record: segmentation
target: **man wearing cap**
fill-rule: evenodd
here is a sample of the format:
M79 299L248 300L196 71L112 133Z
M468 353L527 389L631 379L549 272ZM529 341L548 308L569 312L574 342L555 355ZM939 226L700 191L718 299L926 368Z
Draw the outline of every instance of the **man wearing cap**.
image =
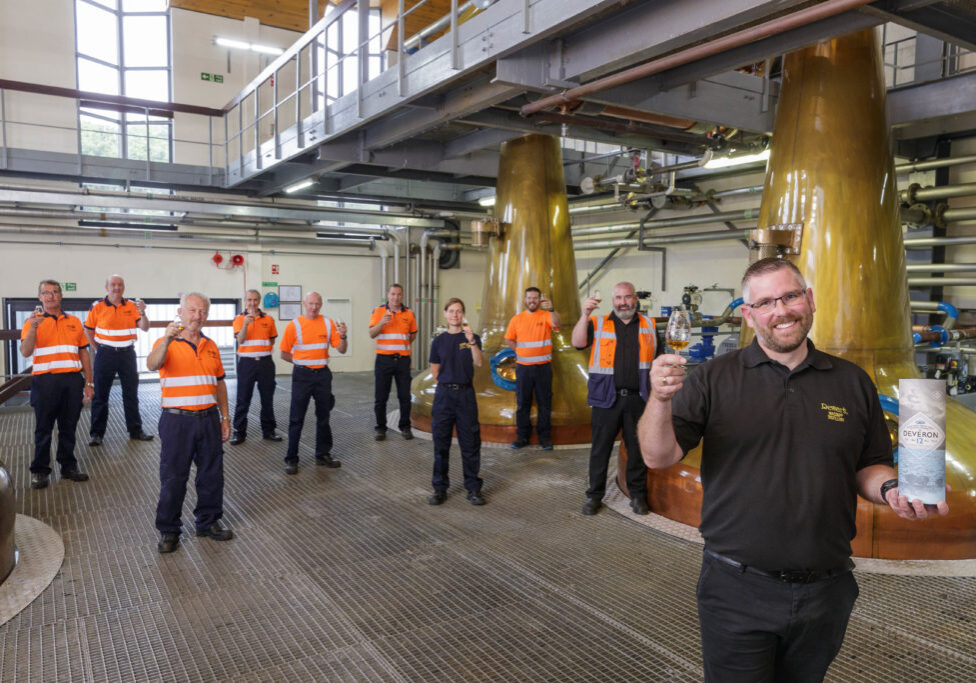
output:
M613 287L612 312L605 316L590 316L599 304L599 299L590 296L583 303L583 313L573 330L571 343L579 349L590 347L588 390L588 405L592 406L591 425L591 449L589 461L589 485L582 511L582 515L594 515L600 509L605 492L609 458L617 435L621 433L626 449L626 480L632 510L639 515L648 515L647 495L647 471L641 456L637 433L637 425L649 395L648 373L656 350L655 321L639 313L637 296L633 284L623 281Z
M412 439L410 416L410 380L411 345L418 331L416 319L413 312L403 305L403 287L398 284L392 284L387 291L387 303L374 309L369 322L369 336L376 340L376 355L374 369L375 383L374 387L375 439L380 442L386 438L387 424L386 408L392 382L396 383L399 410L398 427L404 439Z
M504 336L509 346L516 354L516 386L517 408L516 417L517 435L510 448L519 449L528 445L532 427L530 415L534 393L537 406L537 419L536 430L542 450L552 450L551 429L552 373L552 330L560 328L560 316L553 310L551 302L541 296L541 291L535 287L528 287L524 296L525 310L515 315L510 322Z
M38 489L48 487L50 476L50 454L53 426L57 423L59 432L56 456L62 478L77 482L88 481L88 475L78 470L74 450L76 438L75 434L83 403L91 400L93 393L92 370L88 349L88 342L79 318L64 313L61 308L62 294L60 284L54 280L42 280L38 290L41 305L22 327L20 351L23 357L32 357L32 377L30 403L35 412L34 457L30 466L32 488Z
M138 398L138 384L139 380L134 346L138 330L149 331L149 321L146 315L144 301L124 299L125 283L120 275L112 275L107 278L105 287L107 295L93 303L85 322L85 331L94 351L94 397L92 402L89 446L101 446L105 434L108 416L108 401L114 379L118 374L121 387L126 427L131 440L151 441L154 437L143 431Z
M245 297L245 311L234 319L233 328L238 346L237 353L237 391L233 424L234 434L229 444L238 445L246 441L248 414L255 383L257 383L261 405L260 419L263 437L266 441L279 442L283 439L276 432L276 423L273 407L273 399L275 388L275 366L271 355L277 332L273 318L260 310L260 293L253 289L247 291Z
M341 467L341 462L330 457L333 439L330 423L330 414L335 402L332 392L332 374L328 367L330 345L342 354L347 350L347 329L344 323L337 323L319 314L323 298L315 291L307 293L303 300L304 314L289 322L284 331L280 348L282 360L293 364L288 446L285 458L285 473L291 475L298 474L298 448L309 402L314 398L316 422L315 461L317 465L333 468Z
M157 340L147 359L148 370L159 372L162 397L159 430L161 441L160 464L160 491L156 517L156 527L161 535L157 548L160 553L169 553L178 549L181 527L181 515L191 464L196 466L195 484L197 499L194 511L196 536L224 542L233 538L233 532L223 524L223 442L230 437L230 422L224 373L219 350L215 342L201 333L211 307L209 298L197 291L182 295L178 312L179 321L169 323L163 337Z

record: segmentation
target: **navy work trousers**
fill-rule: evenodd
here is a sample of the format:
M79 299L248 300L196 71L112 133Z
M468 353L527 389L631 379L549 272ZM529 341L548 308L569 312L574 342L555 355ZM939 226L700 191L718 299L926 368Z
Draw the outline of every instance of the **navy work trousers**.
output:
M223 452L219 412L211 409L206 415L200 416L177 414L162 412L158 426L161 443L160 462L160 492L156 515L156 527L160 533L179 533L181 528L181 516L191 464L196 466L195 488L197 496L197 503L194 512L196 530L208 528L223 516L222 504L224 483L223 470Z
M480 468L480 448L481 444L476 395L470 384L453 390L439 383L436 388L432 409L432 436L434 447L434 458L432 486L435 491L446 491L449 487L448 471L452 432L456 427L461 456L465 488L470 492L481 491L483 481L478 476Z
M536 430L540 442L551 442L552 367L551 362L533 365L516 364L516 389L517 403L516 422L518 439L528 441L532 428L530 416L534 393L537 406L537 419Z
M309 401L314 398L316 425L315 457L329 455L334 441L330 424L330 413L336 401L332 392L332 374L328 367L317 369L311 369L304 366L296 366L293 370L289 424L289 438L285 461L289 464L299 462L298 449Z
M35 431L34 435L35 451L30 467L31 473L50 474L51 445L53 428L57 423L59 433L56 458L62 472L78 468L74 452L76 438L75 434L83 403L84 378L81 372L69 372L67 373L48 373L33 375L30 393L30 402L35 414Z
M391 384L395 381L400 414L398 422L398 429L403 430L410 427L410 409L411 403L410 384L411 380L410 371L410 356L394 354L376 354L374 369L374 408L377 431L385 431L387 427L386 407L391 388Z
M626 475L627 486L630 497L646 497L647 487L647 468L643 461L637 436L637 424L644 410L645 403L637 391L631 391L624 395L618 393L614 405L609 408L592 407L591 416L591 450L589 460L589 487L586 493L587 497L602 499L605 493L608 465L615 439L620 431L627 452Z
M257 358L239 356L237 362L237 384L236 401L233 422L233 429L239 436L246 436L248 423L248 413L252 398L255 382L257 385L261 404L260 417L262 434L266 436L273 434L277 426L273 409L273 397L276 385L274 361L270 355Z
M138 399L138 384L139 380L134 346L122 347L114 347L100 344L95 354L93 366L94 392L91 411L90 435L104 437L108 416L108 402L114 378L118 375L121 387L126 427L130 436L137 436L143 431Z
M847 572L811 583L790 583L740 570L712 557L705 552L697 592L705 677L708 682L820 683L842 644L851 612L858 594L857 584L852 572Z

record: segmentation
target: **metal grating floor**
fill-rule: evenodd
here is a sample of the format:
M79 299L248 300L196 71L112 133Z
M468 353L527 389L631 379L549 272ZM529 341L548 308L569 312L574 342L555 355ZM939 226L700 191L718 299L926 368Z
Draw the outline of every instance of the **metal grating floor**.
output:
M580 516L588 450L482 449L487 507L475 508L464 500L456 447L451 469L456 481L444 506L427 506L432 455L429 440L403 441L395 431L381 444L372 440L372 373L336 375L337 408L332 419L341 470L314 467L311 447L302 446L300 475L286 478L281 468L285 446L258 439L257 396L252 406L252 437L240 447L225 446L225 519L238 536L228 544L184 536L180 551L163 557L156 552L153 519L158 487L158 443L127 440L116 388L105 445L87 448L88 409L79 426L79 461L93 478L84 485L55 479L46 491L28 488L33 416L25 407L0 410L0 453L17 488L17 511L48 523L64 537L65 563L48 590L0 630L0 681L242 681L317 680L371 681L606 680L693 681L702 679L694 592L701 552L698 544L662 533L607 509L591 519ZM830 681L975 681L976 673L976 578L858 574L861 592L844 646L828 675ZM146 384L140 395L148 429L159 412L158 385ZM287 425L288 379L281 377L275 403L280 425ZM192 527L193 485L184 512L184 524ZM312 419L306 420L306 437L312 442Z

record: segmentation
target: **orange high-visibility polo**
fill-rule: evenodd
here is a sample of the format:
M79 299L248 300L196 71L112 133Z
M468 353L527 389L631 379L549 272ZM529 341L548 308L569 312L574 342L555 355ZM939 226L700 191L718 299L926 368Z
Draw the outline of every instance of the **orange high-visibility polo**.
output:
M399 312L392 312L386 304L374 309L369 322L369 328L378 324L385 314L389 311L392 317L390 321L382 327L379 334L376 338L376 353L380 355L411 355L411 335L418 331L415 314L404 305Z
M207 337L201 336L200 342L196 345L182 338L173 339L167 350L163 365L159 370L162 398L161 408L176 408L186 410L204 410L217 404L216 388L218 381L224 379L224 372L217 344ZM159 338L154 345L154 349L162 343L164 338Z
M514 316L511 320L505 334L505 339L516 342L516 363L523 365L533 365L551 362L552 356L552 348L551 331L558 328L553 328L551 312L538 308L534 313L526 310Z
M37 327L34 351L32 357L32 374L36 375L50 373L64 373L82 371L82 366L79 354L79 349L88 347L88 341L79 318L63 313L58 317L45 313L43 322ZM25 339L30 328L30 317L22 327L21 340Z
M258 315L248 327L244 342L238 345L237 353L239 357L258 358L271 355L273 341L277 336L276 326L272 317L259 311ZM234 319L233 326L234 335L238 334L243 327L246 314L241 314Z
M340 334L334 322L325 316L319 315L313 320L301 316L289 322L284 331L280 347L281 351L292 354L293 365L317 369L327 366L329 355L329 346L338 347L341 342Z
M133 345L137 337L137 323L141 316L133 301L124 299L119 306L112 304L106 296L104 299L96 300L92 305L85 322L85 327L93 331L95 340L98 344L121 348Z

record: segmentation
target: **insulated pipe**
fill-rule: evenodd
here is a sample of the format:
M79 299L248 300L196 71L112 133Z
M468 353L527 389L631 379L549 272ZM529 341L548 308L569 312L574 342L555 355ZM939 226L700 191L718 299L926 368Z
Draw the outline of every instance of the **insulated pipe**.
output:
M648 221L644 225L645 231L687 226L729 222L729 221L754 220L758 219L758 209L747 209L735 211L723 212L712 214L698 214L691 216ZM574 229L571 232L574 237L578 236L624 232L640 227L640 223L614 223L607 225L597 225Z
M213 253L213 247L199 247L184 245L170 245L154 244L150 245L138 244L127 244L88 242L58 242L56 246L71 247L116 248L131 248L176 251L192 251ZM344 252L324 251L309 252L308 250L296 251L277 249L256 249L244 247L234 250L250 254L267 254L333 256L354 257L366 257L373 258L372 254L361 254ZM8 244L37 246L37 240L20 240L0 239L0 244ZM0 235L8 232L0 230Z
M562 92L558 94L542 98L521 108L520 113L526 117L547 108L563 105L607 89L628 83L686 64L795 28L868 4L872 0L828 0L807 8L674 53L646 63Z
M643 246L647 247L664 246L672 244L736 240L743 240L748 239L750 229L743 230L717 231L679 235L648 238L644 240ZM622 247L638 247L638 238L630 239L602 240L574 240L574 250L578 251Z
M896 173L924 171L969 163L976 163L976 155L964 156L930 160L919 162L912 162L905 164L895 166Z
M422 319L418 321L418 330L420 330L421 348L425 348L425 342L430 338L426 333L428 328L432 333L434 319L430 312L431 308L429 298L425 302L424 297L425 290L429 290L429 285L426 273L427 245L430 238L449 237L453 235L453 231L432 229L434 230L425 230L420 239L419 274L418 284L420 300L415 313L420 312ZM437 268L435 263L431 268Z
M907 278L908 286L921 287L959 286L969 286L976 287L976 278Z
M957 185L948 185L923 188L919 185L914 183L906 189L901 191L899 195L903 203L913 204L917 202L922 202L949 198L966 197L976 195L976 183L972 183Z
M966 263L948 263L942 264L937 263L933 264L908 264L905 269L909 272L957 272L976 271L976 264Z
M906 249L925 249L936 246L948 246L957 245L976 244L976 235L972 236L950 237L905 238L903 241Z
M947 222L976 219L976 207L966 207L968 208L952 209L948 209L943 212L942 219Z

